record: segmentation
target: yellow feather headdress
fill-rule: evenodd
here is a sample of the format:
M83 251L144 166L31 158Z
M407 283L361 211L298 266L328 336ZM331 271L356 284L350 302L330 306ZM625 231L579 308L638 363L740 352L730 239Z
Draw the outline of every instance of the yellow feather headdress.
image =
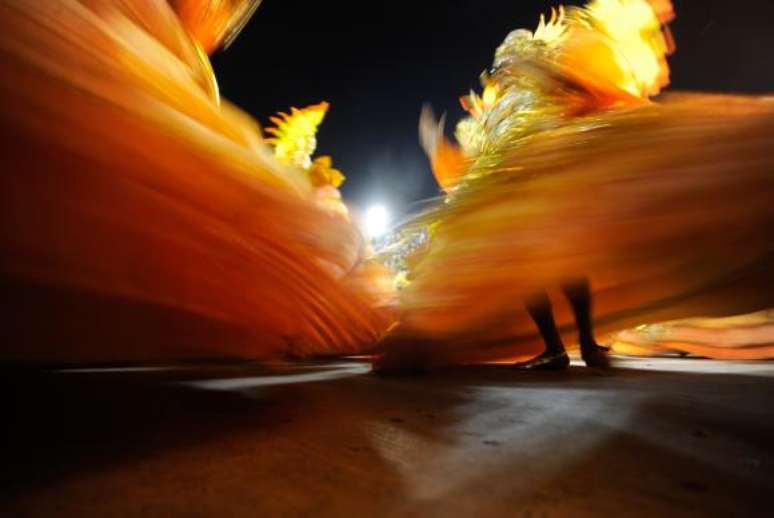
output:
M327 113L329 106L327 101L301 109L291 108L291 114L281 112L269 120L276 125L266 129L265 132L273 136L265 141L273 146L275 157L282 163L300 168L306 171L312 184L317 187L328 186L339 187L343 182L345 178L343 174L332 166L332 159L328 156L321 156L311 160L317 146L316 134Z

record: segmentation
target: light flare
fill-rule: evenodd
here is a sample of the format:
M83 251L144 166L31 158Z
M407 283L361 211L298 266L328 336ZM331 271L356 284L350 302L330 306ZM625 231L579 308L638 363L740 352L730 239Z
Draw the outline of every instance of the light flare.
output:
M383 236L389 231L390 219L390 214L387 208L381 204L370 206L366 211L363 218L363 226L366 236L371 239L377 239Z

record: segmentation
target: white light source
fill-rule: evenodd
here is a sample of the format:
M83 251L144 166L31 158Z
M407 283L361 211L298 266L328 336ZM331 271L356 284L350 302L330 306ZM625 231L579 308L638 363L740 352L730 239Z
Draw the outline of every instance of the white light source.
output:
M389 230L390 216L388 211L384 205L375 205L368 208L364 215L363 225L364 227L364 231L369 239L374 239L381 237Z

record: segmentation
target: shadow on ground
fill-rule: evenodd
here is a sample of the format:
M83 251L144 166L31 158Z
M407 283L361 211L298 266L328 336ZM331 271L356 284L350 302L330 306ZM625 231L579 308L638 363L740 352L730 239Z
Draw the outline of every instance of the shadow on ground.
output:
M693 372L690 360L674 371L659 370L658 360L650 371L633 362L606 374L576 367L565 373L520 373L501 367L463 369L414 378L394 379L371 376L366 365L354 363L268 367L248 364L189 367L175 369L54 372L4 369L0 399L5 413L0 474L0 509L19 516L112 515L126 516L357 515L388 516L557 516L617 513L625 506L630 515L765 515L774 486L774 410L770 410L774 387L767 373Z

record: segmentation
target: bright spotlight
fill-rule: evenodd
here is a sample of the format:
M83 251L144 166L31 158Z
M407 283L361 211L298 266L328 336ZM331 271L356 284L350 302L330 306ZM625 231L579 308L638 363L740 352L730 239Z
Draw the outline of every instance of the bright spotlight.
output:
M389 231L390 217L388 210L382 205L375 205L370 207L369 207L365 213L363 223L365 232L368 238L373 239L379 238Z

